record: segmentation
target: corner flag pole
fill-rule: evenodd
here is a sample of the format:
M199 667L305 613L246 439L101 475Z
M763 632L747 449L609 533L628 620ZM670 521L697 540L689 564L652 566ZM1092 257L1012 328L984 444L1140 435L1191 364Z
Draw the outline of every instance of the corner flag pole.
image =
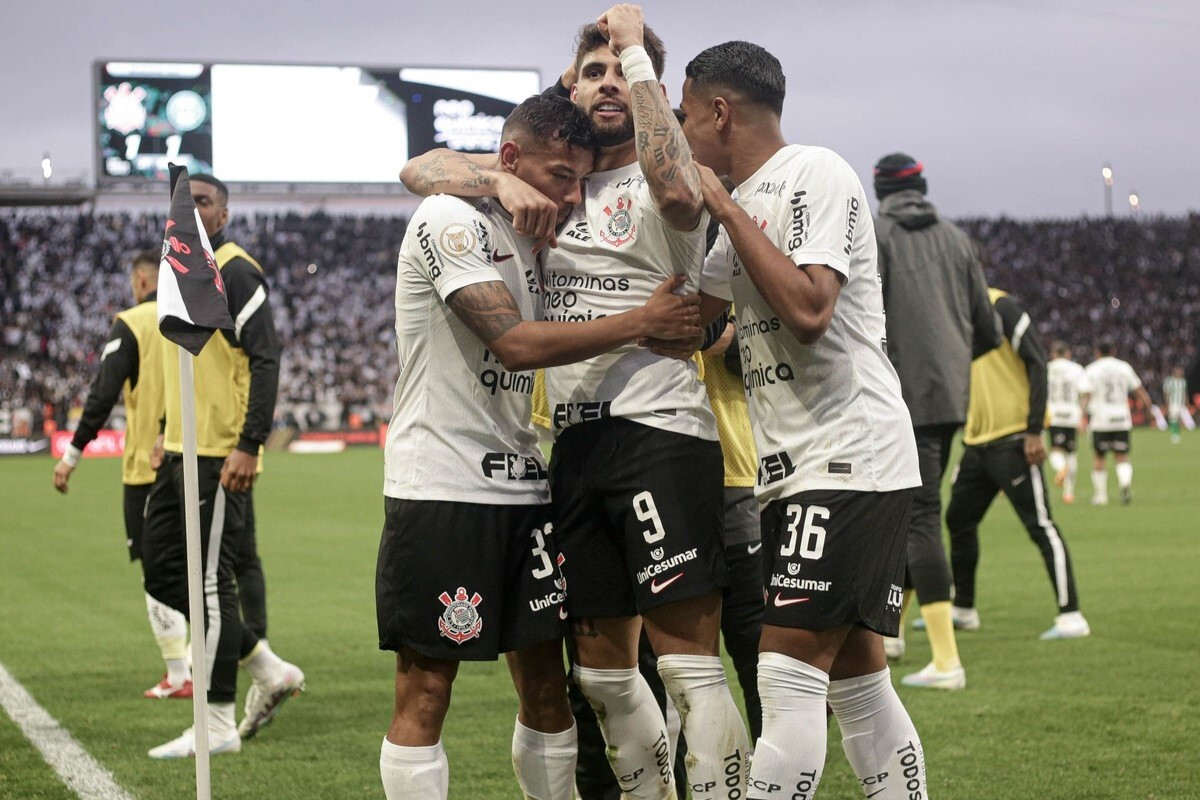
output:
M193 710L197 800L211 800L211 791L207 696L209 679L206 649L205 607L203 593L204 570L202 566L198 482L196 420L193 362L194 356L182 347L177 346L180 372L181 414L183 441L183 470L189 614L193 671Z
M216 330L235 330L235 324L229 312L228 300L204 225L194 201L186 167L170 163L171 208L166 222L159 271L158 318L160 333L178 347L180 388L180 420L183 457L183 488L187 562L188 608L192 639L194 743L197 800L211 800L207 690L211 679L212 660L207 653L216 650L220 630L217 618L210 629L206 627L205 580L206 571L201 547L200 510L197 456L197 432L194 358L199 355ZM217 549L208 556L215 572L220 538L209 544ZM214 596L218 587L206 587Z

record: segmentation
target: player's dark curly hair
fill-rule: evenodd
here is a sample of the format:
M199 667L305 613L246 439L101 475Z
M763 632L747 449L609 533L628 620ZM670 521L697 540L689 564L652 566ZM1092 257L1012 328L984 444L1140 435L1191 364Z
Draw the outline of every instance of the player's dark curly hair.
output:
M685 76L691 80L693 90L707 91L732 90L747 100L766 106L778 114L782 114L786 82L779 60L763 47L744 41L731 41L705 49L689 62L685 69Z
M589 23L581 27L576 38L576 52L574 64L577 74L585 56L598 48L609 48L608 40L600 31L596 23ZM656 77L661 80L665 65L666 50L662 41L650 27L643 26L643 45L650 58Z
M595 129L590 120L567 98L559 96L535 95L526 99L513 110L505 121L502 132L502 140L511 140L519 133L523 133L541 142L561 141L573 146L590 149L595 147Z

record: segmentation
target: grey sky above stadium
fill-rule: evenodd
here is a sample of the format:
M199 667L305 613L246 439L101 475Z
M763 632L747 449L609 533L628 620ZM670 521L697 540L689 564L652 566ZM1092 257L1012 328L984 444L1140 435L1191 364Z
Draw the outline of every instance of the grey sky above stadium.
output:
M1128 193L1138 191L1144 213L1177 215L1200 208L1200 158L1194 145L1200 126L1200 48L1200 5L1191 0L1132 3L1113 0L861 0L851 3L786 0L715 2L708 0L646 0L646 18L668 45L666 82L672 102L678 102L685 63L704 47L737 37L759 43L781 58L789 83L783 124L789 141L829 146L845 156L869 187L872 164L883 154L902 149L924 162L932 200L950 216L1068 217L1103 214L1102 165L1111 162L1115 173L1114 206L1117 214L1129 214ZM278 0L212 0L203 4L126 0L113 4L66 0L5 2L0 41L0 169L31 175L48 151L59 174L93 174L91 62L96 58L436 66L538 67L547 83L569 62L576 27L603 11L606 5L522 0L503 2L340 0L336 3L285 3Z

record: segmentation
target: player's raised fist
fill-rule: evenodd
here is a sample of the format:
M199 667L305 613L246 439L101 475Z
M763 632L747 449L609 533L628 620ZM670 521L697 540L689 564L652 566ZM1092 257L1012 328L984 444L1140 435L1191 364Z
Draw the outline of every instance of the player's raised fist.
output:
M625 47L640 46L644 44L643 39L644 19L642 9L638 4L616 4L597 19L597 25L601 33L608 39L612 52L618 56Z

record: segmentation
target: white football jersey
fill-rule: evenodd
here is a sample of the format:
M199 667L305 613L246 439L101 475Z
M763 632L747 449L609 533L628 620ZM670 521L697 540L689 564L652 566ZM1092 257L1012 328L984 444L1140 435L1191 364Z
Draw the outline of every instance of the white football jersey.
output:
M395 305L399 373L385 451L385 495L393 498L496 504L532 504L549 502L546 468L530 418L534 372L507 372L499 361L449 307L445 300L458 289L481 282L504 281L525 319L537 319L539 289L532 240L514 233L509 215L495 201L435 195L424 200L410 220L399 254Z
M641 307L662 281L675 274L687 274L687 291L696 291L704 250L707 213L690 233L674 230L660 217L638 163L613 170L593 173L584 180L583 203L574 210L558 237L558 247L548 250L545 259L544 315L547 321L585 321ZM619 417L657 428L714 441L718 439L715 421L694 361L660 357L634 343L579 363L546 369L545 380L552 429L556 434L572 424L609 417Z
M1054 358L1048 362L1047 368L1048 384L1048 409L1050 420L1049 425L1053 427L1077 427L1081 420L1080 393L1079 388L1085 369L1079 364L1067 358Z
M920 482L912 420L900 394L899 380L886 354L885 323L873 225L865 194L853 170L838 155L825 148L790 145L778 151L737 189L737 201L781 252L798 265L825 264L845 279L827 333L814 345L803 345L782 322L754 286L724 231L706 262L700 288L707 293L736 302L743 371L759 459L756 493L763 504L798 492L822 489L868 491L889 491L918 486Z
M1083 381L1080 386L1081 393L1090 393L1088 406L1090 430L1098 432L1127 431L1133 428L1128 395L1142 385L1132 367L1125 361L1112 357L1100 357L1085 368Z

